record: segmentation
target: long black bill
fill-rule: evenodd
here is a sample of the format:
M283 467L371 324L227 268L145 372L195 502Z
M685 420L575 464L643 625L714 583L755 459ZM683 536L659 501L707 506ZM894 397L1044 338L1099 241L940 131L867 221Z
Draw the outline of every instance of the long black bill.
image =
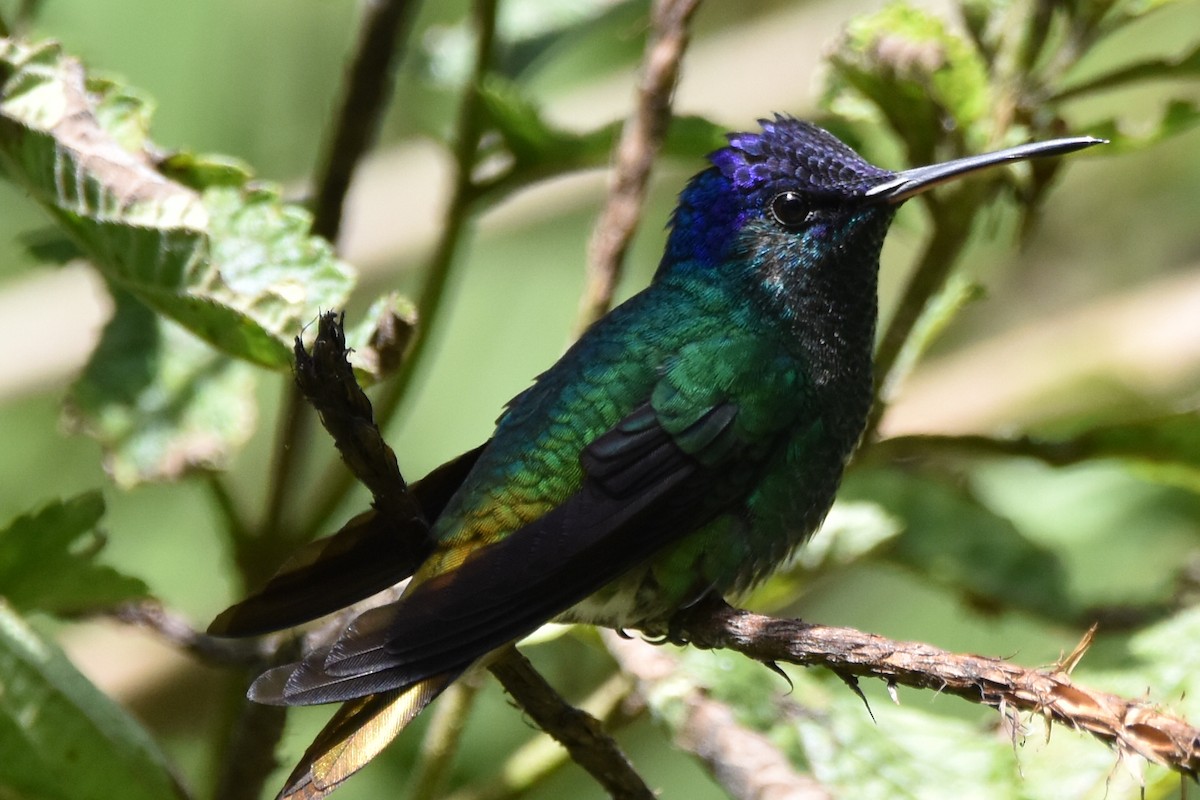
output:
M898 204L915 195L941 184L978 171L1002 164L1037 158L1059 156L1099 144L1108 143L1105 139L1083 136L1063 138L1021 145L994 152L966 157L942 163L914 168L897 173L895 177L868 190L865 195L892 204Z

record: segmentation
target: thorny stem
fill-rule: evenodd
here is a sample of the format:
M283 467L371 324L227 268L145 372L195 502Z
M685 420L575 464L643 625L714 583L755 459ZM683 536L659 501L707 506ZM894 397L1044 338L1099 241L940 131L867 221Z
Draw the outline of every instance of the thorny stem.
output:
M699 5L699 0L656 0L651 13L651 31L647 41L635 109L624 125L617 147L608 198L595 226L589 246L587 280L575 326L576 337L609 309L626 255L640 219L650 173L670 122L672 93L678 80L680 65L687 46L689 21Z
M426 352L431 333L440 314L446 286L452 273L474 209L475 191L472 173L482 131L483 111L477 89L482 82L491 59L495 35L496 0L475 0L474 15L477 39L473 72L465 87L460 108L453 154L455 170L454 183L438 241L426 274L426 281L417 302L417 325L408 354L399 372L375 404L377 421L381 428L386 427L404 399ZM301 539L308 540L326 524L354 484L353 477L339 466L328 474L319 484L327 488L319 496L307 518Z

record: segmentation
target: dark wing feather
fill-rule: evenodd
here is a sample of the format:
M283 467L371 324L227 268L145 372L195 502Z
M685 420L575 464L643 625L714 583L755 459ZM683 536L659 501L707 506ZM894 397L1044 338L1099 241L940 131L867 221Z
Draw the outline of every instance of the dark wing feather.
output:
M309 543L290 558L260 590L219 614L208 627L209 634L230 637L258 635L299 625L362 600L409 577L429 555L434 545L428 534L428 520L435 520L469 473L484 446L478 447L448 462L409 486L425 519L413 519L400 528L373 510L360 514L333 535Z
M432 577L411 589L399 602L364 613L329 651L311 655L280 682L278 677L255 684L255 698L290 705L331 702L410 685L443 672L460 670L489 651L529 633L718 513L708 497L716 470L679 447L646 404L588 446L580 458L586 474L580 490L545 515L502 540L478 551L452 571ZM737 415L736 406L720 405L708 409L690 429L702 428L714 439L722 437Z

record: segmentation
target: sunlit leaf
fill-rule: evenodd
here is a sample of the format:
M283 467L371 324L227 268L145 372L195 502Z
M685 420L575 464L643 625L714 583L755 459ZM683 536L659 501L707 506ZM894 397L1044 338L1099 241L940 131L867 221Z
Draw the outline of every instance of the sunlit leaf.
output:
M98 492L90 492L65 501L53 502L34 512L16 518L0 531L0 597L13 606L24 611L36 610L54 613L74 613L112 605L121 601L146 596L149 590L142 581L121 574L110 567L94 562L105 540L96 527L104 512L104 500Z
M30 46L0 39L0 158L6 177L20 184L82 249L109 281L233 356L278 369L289 365L291 338L323 308L342 306L352 285L352 275L326 242L309 235L309 214L282 202L276 189L245 184L245 174L231 162L174 156L169 172L186 180L186 184L165 175L145 140L148 107L136 94L109 81L88 81L81 66L53 44Z
M174 778L165 757L144 730L130 716L82 676L59 650L44 640L0 600L0 740L3 744L3 756L0 760L0 797L35 800L169 800L186 796Z
M98 440L104 450L104 466L117 484L127 488L143 482L177 479L195 470L221 470L253 431L256 414L256 371L251 365L227 357L176 324L157 315L122 291L115 291L116 308L80 379L73 385L67 406L68 423Z

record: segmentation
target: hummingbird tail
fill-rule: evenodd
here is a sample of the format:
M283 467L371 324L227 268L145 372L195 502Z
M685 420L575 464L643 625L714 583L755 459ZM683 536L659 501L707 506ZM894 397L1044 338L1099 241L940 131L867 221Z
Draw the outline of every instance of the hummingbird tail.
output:
M325 797L382 751L418 714L461 674L461 669L432 676L407 687L361 697L343 704L309 747L288 779L276 800L318 800Z

